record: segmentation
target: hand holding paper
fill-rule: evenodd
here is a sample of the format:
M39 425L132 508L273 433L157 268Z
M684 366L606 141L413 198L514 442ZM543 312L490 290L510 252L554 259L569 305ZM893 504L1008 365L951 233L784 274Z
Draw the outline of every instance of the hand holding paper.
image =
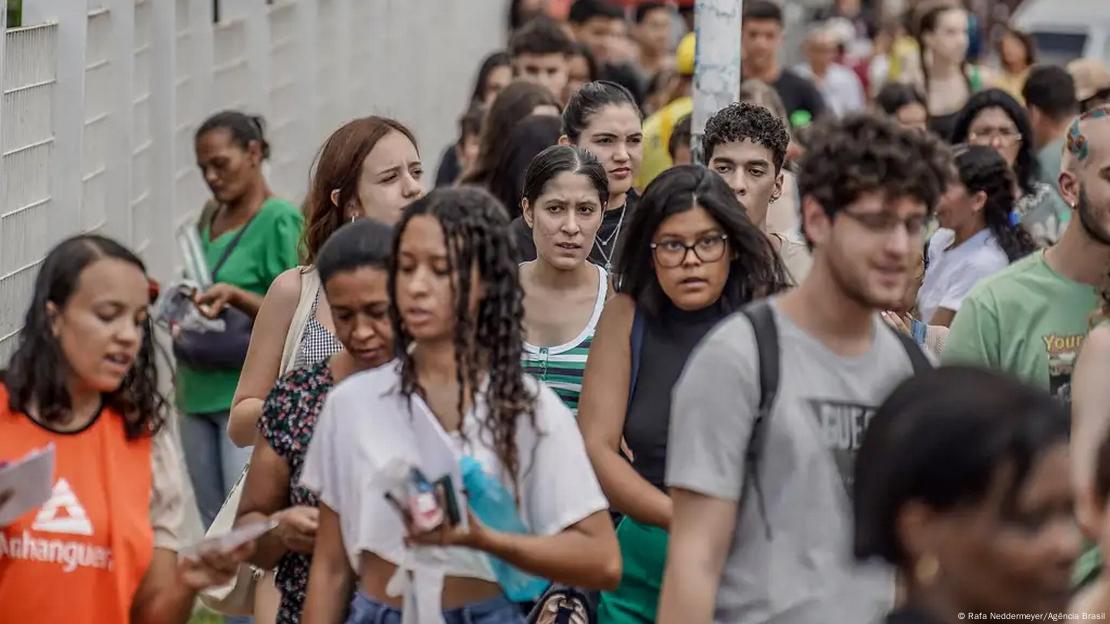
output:
M28 512L43 505L50 497L53 484L55 461L55 447L51 444L43 448L35 450L18 460L0 466L0 527L11 524Z

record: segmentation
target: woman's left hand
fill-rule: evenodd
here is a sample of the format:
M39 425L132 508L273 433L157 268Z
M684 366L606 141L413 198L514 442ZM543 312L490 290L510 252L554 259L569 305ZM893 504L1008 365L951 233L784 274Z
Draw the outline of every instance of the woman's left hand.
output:
M468 522L465 528L460 524L452 525L446 520L436 529L422 533L415 533L411 524L406 524L406 545L439 546L464 546L482 551L489 535L489 530L478 519L472 511L467 509Z
M194 556L178 556L178 577L184 585L195 591L199 591L229 582L235 576L239 565L248 559L255 552L255 542L252 540L229 551L209 550Z

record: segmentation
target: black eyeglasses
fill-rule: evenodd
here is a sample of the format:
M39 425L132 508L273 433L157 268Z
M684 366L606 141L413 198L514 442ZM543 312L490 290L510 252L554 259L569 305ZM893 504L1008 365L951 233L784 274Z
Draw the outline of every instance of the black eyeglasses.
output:
M674 268L683 264L690 250L701 262L708 263L715 262L721 259L726 248L727 234L715 234L701 237L692 244L687 245L684 241L672 239L650 244L657 264L664 268Z

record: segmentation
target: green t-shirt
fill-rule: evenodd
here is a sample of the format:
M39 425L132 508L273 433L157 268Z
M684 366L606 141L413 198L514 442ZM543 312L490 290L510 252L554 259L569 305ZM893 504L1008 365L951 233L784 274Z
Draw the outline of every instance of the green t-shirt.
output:
M942 357L944 364L972 364L1007 372L1047 390L1064 399L1070 399L1070 378L1079 349L1088 332L1091 314L1098 307L1099 297L1095 287L1070 280L1053 270L1045 261L1043 251L1038 251L980 283L964 301L953 323Z
M297 206L284 200L272 198L265 202L236 247L217 274L218 282L235 285L249 292L264 296L273 280L282 272L298 265L298 247L303 227L303 217ZM177 373L177 401L179 409L185 413L213 413L230 409L240 374L240 370L197 370L178 362ZM210 268L216 265L238 230L226 231L214 240L210 240L209 228L205 227L199 236L207 264Z

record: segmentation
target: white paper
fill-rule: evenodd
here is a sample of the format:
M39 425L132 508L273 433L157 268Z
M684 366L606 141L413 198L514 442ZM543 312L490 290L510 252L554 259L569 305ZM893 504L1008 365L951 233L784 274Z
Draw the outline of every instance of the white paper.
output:
M201 541L180 551L180 556L194 558L205 552L229 552L248 542L258 538L275 528L279 524L274 520L264 520L237 527L225 534L208 538Z
M0 527L7 526L28 512L43 505L50 497L52 491L55 465L55 450L53 444L49 444L45 447L31 452L18 460L0 467L0 495L7 496L7 500L0 505Z

